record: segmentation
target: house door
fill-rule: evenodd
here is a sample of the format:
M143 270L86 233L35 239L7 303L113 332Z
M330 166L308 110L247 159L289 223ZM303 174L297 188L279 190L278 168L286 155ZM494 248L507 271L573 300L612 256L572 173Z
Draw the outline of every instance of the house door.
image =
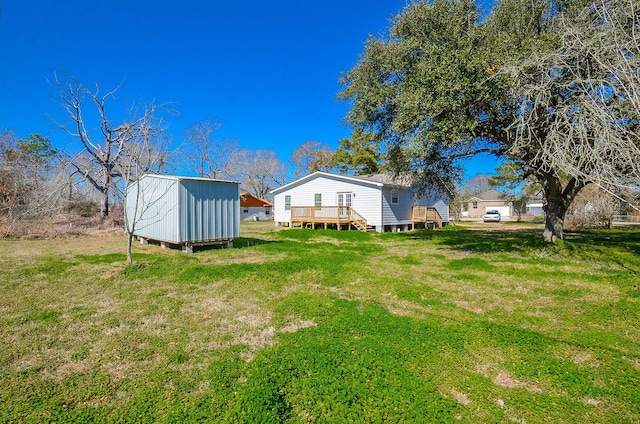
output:
M345 193L337 193L337 203L339 208L340 218L344 218L348 217L349 213L348 208L352 206L352 193L349 192Z

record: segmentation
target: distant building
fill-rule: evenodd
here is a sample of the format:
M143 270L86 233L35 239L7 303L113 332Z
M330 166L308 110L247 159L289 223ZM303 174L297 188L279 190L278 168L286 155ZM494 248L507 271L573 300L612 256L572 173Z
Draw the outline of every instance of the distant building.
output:
M503 194L500 191L491 189L465 198L459 204L461 218L478 219L482 218L485 213L490 210L497 210L503 219L511 219L519 214L512 202L503 198ZM544 203L541 196L533 196L528 199L520 212L520 216L529 217L540 217L544 216L544 212L543 207Z
M254 221L263 220L272 220L273 218L272 212L273 208L273 204L266 200L254 196L244 191L240 196L240 216L242 221L256 220Z
M489 210L497 210L503 219L509 219L513 214L512 203L501 198L502 193L492 189L472 196L462 201L461 208L461 216L464 218L482 218L485 213Z

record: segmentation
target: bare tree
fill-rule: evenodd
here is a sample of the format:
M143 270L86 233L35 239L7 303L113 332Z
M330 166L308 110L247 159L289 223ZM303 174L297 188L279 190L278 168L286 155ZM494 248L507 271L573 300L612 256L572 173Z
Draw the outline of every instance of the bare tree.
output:
M132 249L135 232L138 226L145 215L145 211L153 205L144 202L145 196L145 192L148 188L140 185L140 181L141 177L150 171L148 169L163 163L166 157L162 152L154 147L153 140L144 136L137 138L127 145L127 153L117 166L122 177L126 185L124 191L123 196L125 200L124 213L124 223L127 234L127 263L133 263Z
M491 182L492 175L486 174L476 174L476 175L468 179L462 187L461 192L464 195L468 197L482 193L491 189L492 187Z
M253 195L259 198L267 198L271 190L276 188L285 184L286 178L286 167L278 158L276 153L271 150L256 150L240 149L232 156L233 169L231 175L235 178L239 180L243 188Z
M153 205L145 202L145 189L150 189L139 184L141 177L147 173L160 171L167 159L167 151L161 147L161 140L157 139L158 135L153 126L148 126L137 133L135 137L131 138L126 145L120 159L115 166L125 185L123 195L125 199L124 216L125 229L127 233L127 263L133 263L132 246L136 229L145 215L146 210Z
M54 86L59 96L58 102L64 110L70 122L58 124L65 132L78 140L82 150L69 160L69 164L100 194L101 214L104 218L109 215L110 194L114 186L114 180L122 176L119 164L127 155L131 155L130 144L135 146L135 140L141 138L156 138L166 130L161 111L166 110L164 106L151 103L139 108L135 107L130 110L128 116L116 124L111 116L107 103L113 100L116 92L121 88L121 84L111 91L101 95L98 83L92 91L72 76L68 81L62 83L55 74ZM95 122L87 117L95 117Z
M185 142L183 156L186 163L186 167L196 172L201 177L218 178L228 173L229 160L233 153L239 149L239 143L232 139L216 137L215 132L222 126L217 120L207 119L202 121L192 124L185 129L184 134L184 140Z
M35 218L43 216L52 212L61 206L61 202L55 198L58 191L57 182L53 171L58 152L53 148L50 140L38 134L32 134L26 139L18 139L12 131L5 131L0 134L0 213L10 221L14 221L24 218Z
M10 221L15 220L16 211L22 192L21 185L22 179L19 173L20 169L18 157L19 157L18 151L17 138L13 132L8 130L0 133L0 213Z
M316 171L330 171L333 167L333 152L329 146L318 141L307 141L302 143L299 147L295 149L289 161L293 168L293 176L303 176Z
M570 224L575 228L607 228L611 229L613 226L614 217L619 214L625 209L625 203L616 196L614 196L600 189L596 186L592 185L581 191L572 205L568 214Z

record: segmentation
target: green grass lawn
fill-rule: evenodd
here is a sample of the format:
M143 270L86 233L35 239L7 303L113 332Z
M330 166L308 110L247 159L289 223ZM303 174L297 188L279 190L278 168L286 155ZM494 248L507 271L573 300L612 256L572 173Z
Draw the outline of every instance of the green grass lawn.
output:
M376 234L353 231L274 230L271 223L245 223L235 249L205 249L190 255L149 245L135 245L133 265L125 266L125 237L119 234L49 240L0 240L0 422L100 422L397 423L401 422L538 423L640 423L640 231L609 231L569 233L564 242L549 247L540 242L540 232L509 226L488 231L451 227L436 231Z

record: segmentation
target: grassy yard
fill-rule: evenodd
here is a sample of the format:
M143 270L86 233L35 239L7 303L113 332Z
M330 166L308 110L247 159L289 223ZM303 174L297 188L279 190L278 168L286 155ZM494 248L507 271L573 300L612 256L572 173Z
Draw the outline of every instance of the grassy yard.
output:
M640 231L615 231L569 234L566 241L550 248L540 243L540 232L514 226L493 227L491 231L450 227L436 231L378 234L350 231L274 230L270 223L254 222L244 225L235 249L208 249L189 255L152 246L135 245L135 265L125 266L125 237L119 234L49 240L0 240L0 422L126 422L369 423L398 422L541 423L640 423Z

